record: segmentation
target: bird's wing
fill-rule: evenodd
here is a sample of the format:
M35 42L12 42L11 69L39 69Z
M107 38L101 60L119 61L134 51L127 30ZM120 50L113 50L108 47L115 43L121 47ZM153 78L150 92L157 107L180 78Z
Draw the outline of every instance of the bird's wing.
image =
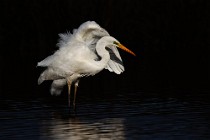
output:
M59 47L63 47L68 45L68 42L72 42L70 41L74 38L73 34L72 34L69 32L65 33L62 33L58 34L60 38L59 39L57 45Z
M110 59L107 64L105 68L106 69L107 69L111 72L116 72L114 73L119 74L124 71L124 68L122 60L120 55L117 49L114 45L111 46L106 48L110 55Z
M69 47L73 46L68 44L72 42L73 41L79 41L84 42L88 44L92 42L95 39L93 38L98 38L98 36L102 37L106 35L109 35L107 31L99 26L96 22L92 21L88 21L80 25L78 29L74 29L72 35L70 32L64 33L59 34L60 39L59 40L57 46L60 47Z
M76 44L76 43L81 42L86 42L88 44L92 44L98 40L98 38L93 36L91 33L93 30L91 29L99 29L101 28L96 22L92 21L88 21L84 23L77 29L74 29L72 35L70 32L64 33L60 33L59 36L60 37L58 41L57 45L59 48L60 49L66 49L63 47L68 47L70 49L76 49L73 47L77 47L81 46ZM50 55L52 56L49 56L40 62L39 62L37 66L46 67L50 65L54 61L56 56L54 55Z

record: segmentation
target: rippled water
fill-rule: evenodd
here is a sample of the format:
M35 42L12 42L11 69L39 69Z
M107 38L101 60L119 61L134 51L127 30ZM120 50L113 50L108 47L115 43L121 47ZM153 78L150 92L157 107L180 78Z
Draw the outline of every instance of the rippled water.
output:
M46 98L24 99L6 98L0 99L0 139L48 139L76 140L99 139L147 139L210 139L210 106L208 94L194 94L174 95L167 94L161 95L157 93L119 93L114 96L110 94L106 96L99 96L99 98L92 98L89 96L80 94L81 97L77 100L77 116L68 115L67 102L66 98L59 97L57 98Z

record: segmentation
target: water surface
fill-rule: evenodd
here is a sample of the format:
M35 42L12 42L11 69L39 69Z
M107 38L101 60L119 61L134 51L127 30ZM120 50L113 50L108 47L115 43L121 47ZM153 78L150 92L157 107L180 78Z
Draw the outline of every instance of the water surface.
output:
M77 116L69 115L67 107L67 99L62 97L54 98L52 97L23 99L21 98L0 98L0 139L56 139L68 140L105 139L164 139L210 139L210 106L208 94L190 94L190 93L182 95L151 93L118 93L114 95L110 94L105 96L98 95L98 98L93 98L90 96L81 94L77 101Z

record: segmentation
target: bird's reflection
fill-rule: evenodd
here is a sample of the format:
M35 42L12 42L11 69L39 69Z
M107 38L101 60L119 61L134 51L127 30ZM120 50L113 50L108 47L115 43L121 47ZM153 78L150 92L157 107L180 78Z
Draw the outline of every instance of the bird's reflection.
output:
M43 121L41 131L43 140L45 137L53 139L71 140L90 139L125 139L124 128L124 119L120 118L114 118L94 119L81 119L77 117L73 117L71 118L65 118L67 119L59 118L55 118L51 120Z

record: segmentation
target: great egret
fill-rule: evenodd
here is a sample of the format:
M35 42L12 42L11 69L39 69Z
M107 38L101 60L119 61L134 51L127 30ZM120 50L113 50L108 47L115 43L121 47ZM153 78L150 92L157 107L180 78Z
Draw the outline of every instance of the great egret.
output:
M119 53L116 47L120 48L125 51L133 55L135 55L133 52L125 47L117 41L114 37L110 36L108 32L97 24L96 22L92 21L88 21L80 25L79 29L74 29L72 34L67 32L66 34L59 34L60 38L58 45L59 49L52 55L39 62L37 66L47 67L45 71L41 74L38 80L38 84L40 84L45 80L53 80L50 91L52 95L60 95L63 88L67 82L68 88L68 104L70 109L70 98L71 86L74 82L74 94L73 107L75 112L75 106L77 89L79 82L79 78L86 76L92 76L96 74L104 69L108 69L111 72L115 72L117 75L124 71L124 67Z

